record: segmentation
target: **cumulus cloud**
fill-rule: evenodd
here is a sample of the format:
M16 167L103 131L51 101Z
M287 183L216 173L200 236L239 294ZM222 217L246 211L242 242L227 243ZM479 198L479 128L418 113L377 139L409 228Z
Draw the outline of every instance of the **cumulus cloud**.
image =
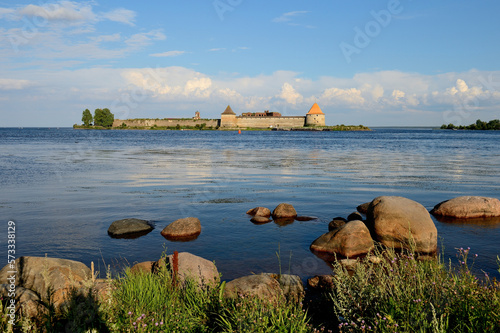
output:
M319 98L321 102L327 105L347 105L353 107L359 107L365 103L365 99L363 98L361 90L357 89L358 88L341 89L334 87L332 88L325 89Z
M289 83L285 82L282 87L280 93L278 97L284 100L288 103L293 104L301 103L303 100L303 96L294 89Z

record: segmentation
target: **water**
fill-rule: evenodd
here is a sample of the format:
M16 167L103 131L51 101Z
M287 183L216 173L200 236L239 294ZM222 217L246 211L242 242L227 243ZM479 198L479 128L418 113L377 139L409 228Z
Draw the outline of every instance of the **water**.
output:
M381 195L400 195L417 201L429 209L439 202L461 195L478 195L500 198L499 152L500 132L466 131L444 131L428 129L377 129L371 132L248 132L188 131L90 131L67 129L28 129L0 129L0 210L6 236L8 219L16 222L17 255L60 257L81 261L88 265L94 260L101 273L107 264L117 269L124 264L158 259L164 251L187 251L215 261L225 280L252 273L267 272L290 271L304 278L329 272L328 266L309 251L311 242L327 231L328 222L335 216L347 216L359 205ZM456 248L471 247L471 252L479 254L474 266L477 272L483 271L498 277L496 259L500 252L500 224L444 223L435 220L444 257L455 261ZM281 202L292 203L300 215L317 216L318 220L281 225L273 223L254 225L245 213L250 207L263 206L273 209ZM111 239L106 230L114 220L132 217L154 221L156 230L138 239ZM190 216L198 217L202 224L202 234L193 242L171 242L161 236L160 231L173 220ZM5 236L0 239L5 250Z

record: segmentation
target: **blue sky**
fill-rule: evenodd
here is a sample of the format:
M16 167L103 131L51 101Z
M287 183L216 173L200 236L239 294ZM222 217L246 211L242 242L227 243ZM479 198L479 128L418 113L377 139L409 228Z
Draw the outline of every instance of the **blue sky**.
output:
M217 118L229 103L236 113L269 110L288 115L304 115L315 101L326 114L327 124L362 124L370 126L437 126L444 123L469 124L478 119L488 120L500 118L499 19L500 3L493 1L310 1L273 2L240 0L178 1L0 1L0 126L68 126L81 122L82 110L107 107L120 119L133 118L192 117L197 109L205 118Z

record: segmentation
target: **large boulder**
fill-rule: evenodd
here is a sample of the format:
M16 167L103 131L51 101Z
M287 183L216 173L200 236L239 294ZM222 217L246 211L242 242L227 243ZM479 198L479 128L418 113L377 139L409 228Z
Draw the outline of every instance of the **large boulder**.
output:
M153 230L154 226L150 222L143 220L132 218L117 220L112 223L108 229L108 233L111 237L118 238L133 238L141 236L146 234Z
M259 217L269 217L271 216L271 212L268 208L264 207L257 207L247 211L246 214Z
M92 274L90 269L83 263L71 260L54 258L40 257L20 257L15 260L13 267L7 265L0 270L0 281L9 281L6 279L12 275L11 271L17 271L16 278L16 288L24 288L22 294L16 295L21 297L24 295L29 296L29 300L35 302L36 300L28 290L34 292L40 299L48 304L51 301L57 310L66 302L70 293L74 290L84 293L91 287L92 281Z
M178 266L177 277L181 283L185 283L186 279L190 279L200 287L207 286L211 286L218 282L220 277L217 268L213 262L187 252L180 252L178 255ZM173 274L174 266L174 255L170 255L166 257L168 261L167 267ZM154 270L165 266L165 259L162 258L154 264L152 266Z
M284 296L283 292L277 279L265 274L260 274L258 275L254 275L244 276L233 280L226 283L224 291L224 296L228 298L236 298L239 296L255 296L263 300L266 300L274 303Z
M298 215L294 207L290 204L285 203L281 203L276 207L272 213L273 219L279 219L294 218Z
M500 200L494 198L475 196L461 196L439 203L431 210L431 214L438 216L464 219L473 218L479 218L500 217Z
M348 221L360 220L361 221L363 220L363 216L358 212L354 212L350 214L349 215L347 218Z
M287 300L297 302L303 298L304 294L304 286L301 279L298 275L282 274L267 273L263 273L263 275L266 275L278 281L282 290L283 294Z
M437 230L427 210L420 204L412 200L403 197L393 196L382 196L376 198L371 202L368 210L366 223L372 234L375 240L390 248L414 250L418 253L425 254L435 254L437 250Z
M180 240L185 239L189 239L197 237L201 232L201 224L199 219L194 217L185 218L179 219L171 223L162 230L161 233L165 238L173 240L179 239Z
M358 220L349 222L319 237L311 244L310 249L314 252L319 254L324 253L346 258L353 258L367 254L374 246L374 243L366 226L363 222Z

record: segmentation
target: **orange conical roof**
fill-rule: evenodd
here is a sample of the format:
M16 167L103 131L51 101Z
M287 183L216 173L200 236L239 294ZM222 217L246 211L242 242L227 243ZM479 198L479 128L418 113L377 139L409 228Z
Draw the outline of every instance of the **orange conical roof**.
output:
M313 105L307 114L324 114L317 103L314 103Z
M233 111L229 105L228 105L224 112L221 114L230 115L236 115Z

